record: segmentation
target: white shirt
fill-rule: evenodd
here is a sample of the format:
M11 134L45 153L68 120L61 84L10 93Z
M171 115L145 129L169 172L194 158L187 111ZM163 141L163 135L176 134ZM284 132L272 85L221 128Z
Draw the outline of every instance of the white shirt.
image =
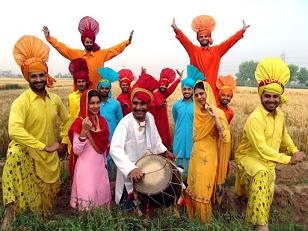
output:
M123 118L119 123L114 132L111 143L110 152L112 158L114 162L117 167L116 186L115 191L115 202L118 204L121 198L123 191L125 185L127 192L130 193L133 191L133 185L131 181L127 178L130 172L137 167L134 163L149 152L155 154L159 154L164 152L168 149L162 144L162 141L155 124L154 118L151 113L147 112L146 115L146 124L145 128L139 129L140 127L137 121L134 117L132 113L130 113Z

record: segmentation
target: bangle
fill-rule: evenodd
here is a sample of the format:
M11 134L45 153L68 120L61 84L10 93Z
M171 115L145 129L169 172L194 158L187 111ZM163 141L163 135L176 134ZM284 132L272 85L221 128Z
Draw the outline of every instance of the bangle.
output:
M87 137L83 137L79 136L79 140L82 142L86 141Z

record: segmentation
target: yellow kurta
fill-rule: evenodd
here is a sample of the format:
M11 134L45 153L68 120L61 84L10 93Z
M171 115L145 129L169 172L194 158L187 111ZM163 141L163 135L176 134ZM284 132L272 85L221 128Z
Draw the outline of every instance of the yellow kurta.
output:
M237 171L235 190L238 195L242 195L249 194L250 187L254 187L251 183L256 175L260 172L263 174L267 174L269 191L270 194L268 199L262 198L263 201L269 201L269 207L274 191L276 174L275 173L275 167L277 163L288 164L291 157L285 154L279 152L280 147L286 148L290 154L294 154L298 150L294 144L287 131L285 124L285 119L283 113L277 108L274 116L261 105L248 117L248 118L244 127L243 137L235 154L235 159L238 166L238 173ZM268 213L266 214L263 217L262 221L256 221L260 226L267 222ZM256 219L249 217L245 219L249 221ZM260 179L260 173L256 182L265 179ZM246 214L253 214L250 210ZM264 212L269 213L269 209ZM250 198L252 195L248 195ZM253 209L253 206L249 206Z
M30 155L35 161L35 166L37 174L45 183L53 183L59 179L60 171L58 154L57 152L49 153L43 151L46 145L52 145L56 140L56 119L58 115L62 123L62 130L60 136L67 141L67 133L69 122L69 117L66 109L60 97L51 92L47 92L45 100L38 96L30 88L23 93L13 102L10 113L8 130L11 141L12 144L17 143L25 146Z
M188 196L187 201L188 214L190 219L193 219L197 213L198 214L202 222L210 222L212 213L211 200L214 199L213 195L217 185L222 185L225 181L231 145L231 138L229 125L224 113L222 110L214 106L212 106L224 127L224 131L219 134L215 124L214 118L213 118L206 112L201 112L200 107L196 102L196 98L194 98L194 116L193 145L188 173L188 183L187 192ZM209 97L209 91L207 88L207 102Z
M88 89L97 89L98 82L102 79L101 78L97 70L99 67L103 67L105 62L120 54L131 42L128 40L107 49L100 49L100 50L88 53L84 50L77 49L73 49L60 42L52 36L48 36L47 40L59 53L67 59L71 60L79 58L83 58L86 60L89 71L89 79L91 82Z
M79 112L80 108L80 98L82 94L79 90L78 90L69 94L68 99L68 103L69 113L71 121L75 121L73 120L78 117Z
M15 207L17 211L25 207L45 209L50 207L55 196L59 188L60 180L60 164L57 152L49 153L43 151L46 145L52 145L56 140L55 133L57 116L61 118L62 126L61 136L67 141L67 127L69 124L69 116L59 96L48 91L45 100L37 95L29 88L19 96L12 104L9 120L9 135L11 140L8 151L6 162L3 171L3 194L4 204L15 202ZM45 203L48 206L41 205Z

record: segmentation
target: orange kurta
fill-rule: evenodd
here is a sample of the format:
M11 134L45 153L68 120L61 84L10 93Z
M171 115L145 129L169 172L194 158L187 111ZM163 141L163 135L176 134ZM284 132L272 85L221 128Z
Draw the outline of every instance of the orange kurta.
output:
M220 44L212 47L206 46L208 47L200 47L193 44L183 33L180 29L176 29L176 37L181 43L186 50L189 56L190 60L190 64L198 68L205 76L208 83L209 83L213 90L217 104L219 104L219 100L218 95L219 91L216 86L216 82L218 74L221 59L224 54L238 41L243 37L245 30L241 30L239 31L228 39Z
M59 53L67 59L72 60L79 58L83 58L86 60L89 71L89 79L91 82L88 89L97 89L98 82L102 79L101 78L97 70L99 67L103 67L105 62L111 59L119 54L130 44L129 39L119 44L107 49L101 49L97 51L92 51L88 53L84 50L77 49L73 49L67 46L63 43L58 41L58 40L51 36L46 39Z
M224 112L229 124L230 124L232 119L234 115L234 113L233 109L227 106L228 107L223 107L220 105L218 105L218 109L219 108L224 111Z

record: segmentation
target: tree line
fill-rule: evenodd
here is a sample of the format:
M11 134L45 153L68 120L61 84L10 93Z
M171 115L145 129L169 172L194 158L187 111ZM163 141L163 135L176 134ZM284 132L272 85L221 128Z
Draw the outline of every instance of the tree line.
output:
M253 61L251 60L252 61L247 61L243 62L240 64L238 73L235 74L238 86L257 86L257 83L254 75L258 62ZM294 88L307 88L308 86L308 70L304 67L300 67L294 64L289 64L290 74L290 80L288 84L287 83L287 87Z

